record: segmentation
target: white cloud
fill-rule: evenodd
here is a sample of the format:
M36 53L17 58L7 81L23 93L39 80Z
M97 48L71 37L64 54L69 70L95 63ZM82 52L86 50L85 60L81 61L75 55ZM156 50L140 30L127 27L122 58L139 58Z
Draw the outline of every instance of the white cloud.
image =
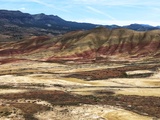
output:
M110 15L99 10L89 6L87 6L87 9L91 10L91 11L105 16L112 20L115 20L115 18Z
M143 5L147 6L145 5L150 6L160 6L160 1L158 0L71 0L76 4L84 4L93 5L93 4L97 5L101 5L116 6L129 6L127 5L132 6L138 6L136 5L143 6Z
M23 2L29 2L31 0L22 0L24 1L20 0L0 0L0 2L16 2L14 3Z
M76 20L74 21L80 22L91 23L95 24L108 25L113 25L114 24L122 26L131 24L135 23L140 24L147 24L155 26L158 26L160 22L156 21L144 21L146 20L142 21L144 20L140 21L138 21L134 20L136 21L126 20L117 20L115 21L111 20L107 20L93 19L81 19L83 20L78 19L80 20Z
M97 5L101 5L116 6L124 6L126 5L133 6L131 5L135 6L139 5L142 6L140 5L144 6L142 5L153 6L160 6L160 0L68 0L62 1L60 0L58 1L62 3L63 2L70 4L79 4L94 5L92 4ZM43 4L49 6L52 4L48 4L45 2L54 2L51 0L45 0L47 1L43 0L22 0L24 1L20 0L0 0L2 2L27 2L31 1L36 2L40 4Z
M98 2L98 4L102 2L105 2L105 0L71 0L74 2L72 3L81 4L97 4Z
M30 0L30 1L44 6L55 9L61 11L66 12L70 12L68 10L61 8L56 7L56 6L51 3L44 2L40 0Z
M27 9L23 7L19 9L22 10L22 11Z
M159 8L153 7L155 8L150 8L156 13L160 13L160 8Z
M51 4L49 4L45 2L43 2L39 0L31 0L29 1L34 2L45 6L55 8L53 7L56 7Z

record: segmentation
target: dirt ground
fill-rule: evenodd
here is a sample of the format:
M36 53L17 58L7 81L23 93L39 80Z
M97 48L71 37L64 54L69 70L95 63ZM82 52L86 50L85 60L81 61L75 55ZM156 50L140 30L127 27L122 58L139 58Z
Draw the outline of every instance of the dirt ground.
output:
M25 61L21 61L5 64L0 65L0 120L63 120L132 120L160 120L160 72L159 70L160 64L152 62L148 63L137 63L131 64L119 63L110 64L112 63L79 64L69 64L51 63L31 61Z

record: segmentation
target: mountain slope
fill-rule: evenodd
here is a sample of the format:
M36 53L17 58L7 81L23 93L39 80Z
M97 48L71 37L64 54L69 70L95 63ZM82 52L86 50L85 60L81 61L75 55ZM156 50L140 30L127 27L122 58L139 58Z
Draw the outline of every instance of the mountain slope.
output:
M138 31L146 31L159 29L159 27L157 26L155 27L150 25L142 24L129 24L131 25L123 26L123 28L125 28L130 29Z
M17 40L22 39L29 36L49 35L47 34L52 35L63 34L69 31L84 29L88 30L96 27L97 26L92 24L86 23L78 23L74 22L66 21L57 16L51 15L40 14L32 15L27 13L23 13L19 11L14 11L0 10L0 38L1 42L3 39L7 40Z
M63 19L57 16L51 15L46 15L42 13L40 14L32 15L27 13L23 13L19 11L12 11L4 10L0 10L0 41L20 40L26 38L28 38L32 36L40 36L44 35L51 36L63 34L71 31L80 30L88 30L98 27L96 26L101 26L103 25L99 25L87 23L80 23L63 20ZM157 27L150 26L148 25L138 24L132 24L127 26L107 25L105 25L103 26L109 29L124 28L126 28L139 31L145 31L157 29L160 29L157 25Z
M0 10L0 14L1 26L3 22L5 23L16 25L20 27L31 27L44 28L58 30L65 30L67 31L81 29L90 29L95 27L97 25L86 23L78 23L74 22L66 21L61 18L57 16L52 15L48 15L42 14L44 13L32 15L27 13L23 13L19 11L14 11Z
M43 36L41 37L34 37L23 41L15 42L6 42L0 44L0 56L6 57L11 56L9 57L14 57L18 56L18 58L24 59L29 59L41 61L95 61L99 61L103 60L107 61L118 60L136 59L138 60L139 58L160 57L160 30L155 30L144 32L140 32L127 29L124 28L111 30L101 27L86 31L80 31L70 32L62 36L58 36L51 38Z
M121 29L110 30L105 28L97 28L89 31L81 32L80 32L76 34L72 34L71 36L67 35L63 36L64 37L59 40L59 44L63 44L60 46L63 46L57 54L50 58L50 60L59 59L67 59L65 60L80 59L82 60L87 59L94 60L98 59L102 59L115 58L112 56L117 56L117 58L129 58L127 57L134 58L156 56L159 54L160 46L160 30L156 30L145 32L139 32L123 28Z

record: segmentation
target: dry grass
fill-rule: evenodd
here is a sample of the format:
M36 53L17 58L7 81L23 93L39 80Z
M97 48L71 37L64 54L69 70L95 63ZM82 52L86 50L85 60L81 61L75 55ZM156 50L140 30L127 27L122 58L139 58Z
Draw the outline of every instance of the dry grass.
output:
M23 112L24 118L27 120L37 120L33 115L38 112L41 112L50 110L50 108L45 106L40 105L31 103L15 103L11 105L19 109Z
M8 106L0 106L0 117L7 116L12 114L12 108Z
M120 106L123 110L116 110L112 112L105 114L105 108L100 109L96 108L94 109L100 112L99 116L107 118L112 119L116 118L121 120L129 118L125 116L134 116L129 119L142 119L150 120L150 117L145 117L146 113L149 114L146 116L160 117L159 114L160 109L159 104L160 93L159 78L154 76L155 77L139 78L116 78L120 76L118 75L124 74L128 71L142 70L146 69L158 74L155 69L160 65L158 64L150 64L148 65L139 63L140 65L133 66L127 65L124 63L119 64L107 65L95 65L87 64L83 65L69 64L68 65L49 63L41 63L31 61L26 63L21 62L19 63L12 63L1 65L1 69L0 71L5 72L6 75L0 76L1 86L0 85L1 91L0 98L7 100L16 101L20 99L40 100L45 101L55 106L60 106L63 108L70 107L74 107L73 109L78 109L80 107L85 110L83 111L92 110L90 107L87 108L82 105L84 104L101 106L102 105ZM39 104L35 103L31 103L9 102L10 105L17 108L21 110L26 119L37 119L44 120L46 115L51 118L52 115L58 118L59 117L55 115L63 116L62 114L56 114L51 111L49 107ZM92 117L95 115L95 112L88 112L89 116ZM73 78L72 74L79 74L79 78L75 75ZM64 116L71 115L69 111ZM77 111L77 116L81 115L78 110ZM66 120L72 120L71 117L67 119L66 116ZM28 73L20 76L19 74L26 73L24 72ZM111 107L107 110L113 110ZM93 82L89 77L93 78ZM74 119L74 120L78 120L78 117ZM11 66L11 71L8 70ZM86 81L87 76L89 81ZM9 75L13 73L16 75ZM97 69L96 66L100 66ZM109 78L111 77L117 77L115 78ZM124 109L128 110L130 111L125 111ZM80 78L84 77L84 79Z

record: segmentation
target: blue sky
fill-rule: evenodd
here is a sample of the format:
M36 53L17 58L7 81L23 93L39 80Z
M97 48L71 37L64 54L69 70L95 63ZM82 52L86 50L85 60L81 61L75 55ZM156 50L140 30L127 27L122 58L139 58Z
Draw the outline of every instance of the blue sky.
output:
M57 15L62 18L69 21L85 22L98 24L109 25L113 24L122 25L126 25L134 23L155 25L154 26L160 25L160 0L0 0L0 9L15 10L19 10L26 13L36 14L40 13L44 13L48 15Z

